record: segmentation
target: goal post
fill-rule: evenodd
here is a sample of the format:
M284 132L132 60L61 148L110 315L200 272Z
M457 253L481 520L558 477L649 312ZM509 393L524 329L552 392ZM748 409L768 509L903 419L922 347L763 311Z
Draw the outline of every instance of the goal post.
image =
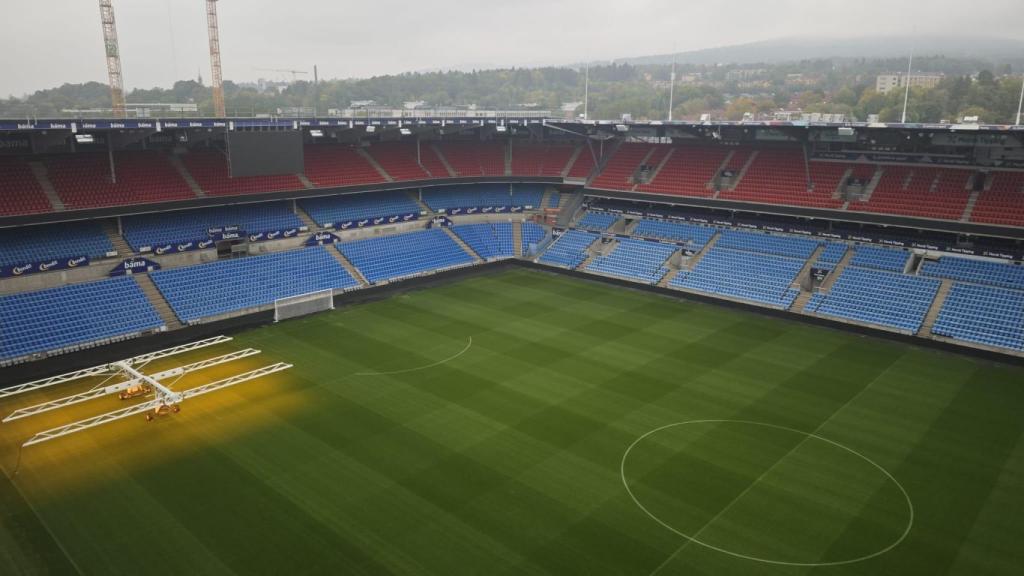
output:
M324 290L274 300L274 321L278 322L282 320L334 309L333 289Z

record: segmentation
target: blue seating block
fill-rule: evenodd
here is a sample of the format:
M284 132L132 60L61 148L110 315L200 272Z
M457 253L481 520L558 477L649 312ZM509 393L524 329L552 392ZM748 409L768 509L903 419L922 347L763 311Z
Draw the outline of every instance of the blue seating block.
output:
M749 251L794 258L800 258L806 260L816 249L820 242L813 240L802 238L772 235L761 233L724 230L715 247Z
M524 255L529 255L529 250L530 244L541 242L544 238L546 233L543 227L532 222L523 222L521 229L521 243L522 241L521 252Z
M578 223L577 227L588 230L600 231L604 231L618 219L618 215L610 213L588 211Z
M806 306L804 311L885 326L909 333L915 333L919 330L940 286L940 281L931 279L863 268L847 267L833 285L829 293L815 293Z
M137 251L144 247L154 247L169 244L208 239L208 229L227 226L238 225L244 231L250 234L298 228L303 225L300 219L292 212L290 203L284 202L267 203L220 207L194 210L164 212L123 218L122 224L125 239Z
M336 244L337 248L363 275L371 283L402 278L419 274L473 263L474 259L440 228L403 234Z
M512 223L506 222L499 222L497 223L485 223L458 225L451 227L453 231L482 258L487 259L505 258L514 256Z
M553 264L575 269L587 258L586 249L597 239L599 235L579 230L570 230L565 232L547 248L538 261L544 263Z
M867 246L858 246L854 248L855 252L849 263L850 266L883 270L902 273L910 256L909 252L899 249L892 249Z
M702 249L711 239L719 229L677 222L659 220L644 218L639 222L634 230L632 235L687 243L689 248L695 251Z
M958 282L954 283L932 328L934 334L976 343L1016 350L1024 350L1024 292Z
M331 289L346 289L355 287L359 284L338 261L328 253L325 246L230 260L154 272L150 276L180 320L186 323L239 310L271 304L278 299Z
M92 221L83 221L51 225L18 227L0 229L0 266L10 266L83 256L87 256L93 259L103 258L114 249L109 239L98 222Z
M0 297L0 359L11 359L37 353L50 352L101 341L129 337L164 325L133 277L119 277L104 280Z
M955 257L943 256L936 262L925 262L921 269L921 275L950 279L1009 288L1024 289L1024 266L1000 262L986 261Z
M596 258L587 266L586 270L631 279L650 284L655 284L669 271L664 265L669 257L679 248L677 246L642 240L630 239L622 239L610 254Z
M396 216L406 214L419 214L423 208L404 191L381 192L347 194L339 196L305 199L298 201L300 207L321 227L340 222L367 220L377 217Z
M799 290L790 286L804 266L804 260L724 248L717 245L704 256L693 271L679 273L668 285L672 287L689 289L710 294L717 294L763 304L775 308L788 309L799 294Z
M513 185L503 184L475 184L471 185L436 187L423 190L423 201L435 211L457 208L514 206L539 208L543 195L544 185L519 184Z

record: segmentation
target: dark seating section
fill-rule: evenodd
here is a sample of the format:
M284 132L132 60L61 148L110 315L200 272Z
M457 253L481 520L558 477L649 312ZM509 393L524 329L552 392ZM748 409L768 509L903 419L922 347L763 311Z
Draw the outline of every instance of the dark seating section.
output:
M81 221L68 223L0 229L0 266L11 266L47 262L54 259L70 258L86 256L92 259L99 259L114 251L114 246L97 221Z
M0 216L8 216L40 213L52 211L53 207L50 201L32 170L27 160L20 158L10 158L0 157Z
M273 202L194 210L178 211L126 217L122 219L123 235L134 250L139 251L146 247L154 247L173 243L206 240L210 229L228 226L239 226L241 231L251 234L287 230L302 227L302 222L293 212L289 202Z

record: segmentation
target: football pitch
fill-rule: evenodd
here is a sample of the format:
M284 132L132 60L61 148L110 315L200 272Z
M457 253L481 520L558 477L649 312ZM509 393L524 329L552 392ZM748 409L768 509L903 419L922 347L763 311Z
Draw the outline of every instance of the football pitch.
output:
M723 575L728 574L1020 574L1024 556L1024 369L708 304L685 301L545 272L514 268L481 274L238 334L228 350L251 346L264 352L241 367L285 361L294 369L187 402L181 413L149 423L140 416L25 449L16 448L32 432L122 406L112 398L0 426L0 574L487 574ZM62 392L0 404L4 414L25 403ZM223 352L205 350L196 360Z

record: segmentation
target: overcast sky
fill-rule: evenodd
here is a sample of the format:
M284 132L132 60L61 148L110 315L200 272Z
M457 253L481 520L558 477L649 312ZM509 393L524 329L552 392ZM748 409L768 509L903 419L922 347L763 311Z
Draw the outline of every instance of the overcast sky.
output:
M221 0L218 4L224 77L238 82L262 77L282 79L289 75L257 68L301 69L311 72L316 63L322 78L357 77L431 69L556 64L683 51L798 35L853 36L917 33L931 35L981 34L1021 37L1022 0L377 0L356 2L340 0ZM67 82L107 81L97 0L4 0L4 32L0 39L0 95L18 95ZM177 78L210 77L204 0L114 0L126 88L168 86Z

